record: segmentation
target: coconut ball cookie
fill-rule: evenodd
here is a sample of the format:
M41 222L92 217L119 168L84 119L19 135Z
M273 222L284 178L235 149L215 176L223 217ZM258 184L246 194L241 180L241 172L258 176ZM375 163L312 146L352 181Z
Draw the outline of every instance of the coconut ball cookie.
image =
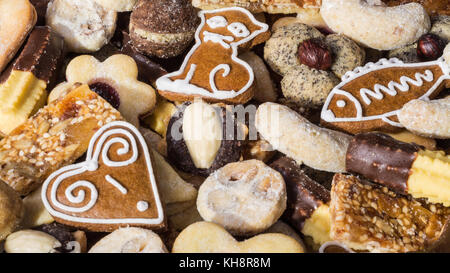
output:
M107 10L93 0L54 0L48 4L46 16L46 23L57 33L63 37L67 46L69 51L80 53L86 53L98 51L102 47L107 44L112 37L116 27L117 13L111 10Z
M343 35L335 34L330 34L325 39L325 43L328 45L332 52L334 59L331 70L337 77L341 78L346 72L354 70L355 68L364 64L365 58L365 51L360 47L351 39Z
M213 222L222 226L231 233L235 235L252 235L263 231L273 225L283 213L286 207L286 188L283 177L276 171L269 167L261 161L257 160L248 160L245 161L228 164L210 175L200 187L197 200L197 207L200 214L204 220Z
M300 65L290 69L281 82L281 86L283 94L289 101L293 102L297 105L307 107L318 107L323 104L329 93L339 82L339 79L332 73L327 71L312 69L304 65Z
M143 54L164 58L168 58L176 56L182 53L191 42L193 40L196 28L199 23L199 18L195 9L188 0L161 0L157 1L147 0L140 0L136 5L130 17L130 37L133 45L137 50Z

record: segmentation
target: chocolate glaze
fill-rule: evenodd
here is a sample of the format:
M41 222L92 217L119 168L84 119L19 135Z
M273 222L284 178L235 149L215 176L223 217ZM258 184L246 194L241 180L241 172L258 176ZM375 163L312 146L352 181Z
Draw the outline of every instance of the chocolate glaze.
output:
M407 194L407 181L411 172L410 169L417 156L420 146L413 144L406 143L398 141L387 135L379 133L363 133L355 136L348 148L346 158L346 171L360 174L401 194Z
M318 207L330 201L330 192L325 187L308 177L295 162L295 161L287 157L281 157L281 158L273 162L270 166L281 174L285 180L287 192L287 208L283 216L288 221L300 231L303 229L304 223L313 213Z
M49 26L40 26L33 29L22 51L15 61L12 68L13 70L28 71L34 74L37 78L47 82L47 90L51 90L54 86L56 79L58 70L62 62L64 55L64 40L59 35L52 31Z
M37 21L36 26L41 26L45 25L45 17L47 9L48 3L51 1L49 0L30 0L31 4L33 4L36 10L38 18Z
M122 53L131 57L134 59L138 67L138 76L140 81L146 82L151 84L155 82L160 77L168 73L167 71L158 64L136 50L132 45L128 34L123 31L123 46L121 50Z

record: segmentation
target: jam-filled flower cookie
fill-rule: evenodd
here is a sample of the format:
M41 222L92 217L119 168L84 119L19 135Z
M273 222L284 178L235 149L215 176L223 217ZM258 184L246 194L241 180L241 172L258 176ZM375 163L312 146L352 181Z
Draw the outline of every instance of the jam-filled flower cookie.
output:
M138 69L136 63L131 57L121 54L117 54L110 57L103 62L100 62L95 58L89 55L84 55L74 58L69 64L66 70L66 76L67 82L57 86L51 93L49 100L53 100L59 96L66 88L78 82L88 84L91 90L97 93L105 99L123 115L125 119L135 125L139 124L139 116L149 113L154 108L156 101L156 95L154 89L149 85L137 80L138 74Z

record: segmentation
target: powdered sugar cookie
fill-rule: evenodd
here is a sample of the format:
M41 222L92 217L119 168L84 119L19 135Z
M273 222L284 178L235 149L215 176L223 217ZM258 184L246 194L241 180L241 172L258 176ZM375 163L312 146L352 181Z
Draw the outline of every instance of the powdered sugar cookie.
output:
M329 127L355 134L365 132L377 130L386 131L395 131L403 127L398 121L397 114L404 104L414 99L431 99L438 95L450 78L450 69L443 59L430 62L411 64L406 64L397 59L381 59L378 63L367 63L365 67L357 67L354 71L347 72L342 78L342 82L331 91L322 109L321 116L321 123Z
M56 32L64 38L69 51L81 53L94 52L99 50L102 46L106 45L113 36L116 26L117 14L115 11L106 9L95 2L95 0L54 0L48 4L46 16L46 23Z
M400 123L408 129L408 130L423 136L441 139L445 139L450 138L450 96L446 97L447 98L431 101L417 100L413 100L404 105L403 108L399 111L398 116Z
M245 103L253 97L254 91L254 74L250 66L245 62L237 57L238 48L248 48L265 40L267 35L268 26L256 20L252 14L243 8L227 8L211 11L199 11L201 22L195 35L196 43L186 57L179 71L174 72L161 77L156 82L158 92L169 100L180 101L193 100L196 96L210 102L216 102L220 101L235 104Z
M110 9L119 12L131 11L136 3L138 1L136 0L93 0L96 2L106 9Z
M394 7L388 7L380 0L367 1L355 0L323 0L320 12L327 25L335 32L341 33L366 46L381 50L389 50L401 47L416 42L420 36L428 32L431 26L430 19L426 11L420 4L414 3L407 4Z
M137 129L129 123L121 121L115 121L105 125L97 131L91 139L85 161L72 165L66 166L51 174L43 184L42 193L42 199L46 208L57 222L94 231L111 231L119 227L136 226L156 229L165 227L165 220L163 208L153 170L152 161L145 141Z
M166 253L168 252L160 237L155 233L149 230L140 228L130 227L128 228L122 228L115 231L103 238L92 247L89 251L89 253Z
M262 161L254 160L250 160L228 164L210 175L200 187L197 200L197 207L200 214L204 220L214 222L222 226L234 235L249 235L258 233L266 229L275 223L285 210L286 206L286 190L284 180L280 174L266 165Z

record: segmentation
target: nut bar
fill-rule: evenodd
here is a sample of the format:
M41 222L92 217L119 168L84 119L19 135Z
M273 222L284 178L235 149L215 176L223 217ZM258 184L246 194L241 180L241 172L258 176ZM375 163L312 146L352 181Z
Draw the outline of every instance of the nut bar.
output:
M247 9L253 13L265 12L272 13L283 13L285 14L302 12L304 8L320 8L320 1L316 0L219 0L221 1L213 0L193 0L192 3L193 6L201 9L216 9L235 6L242 7Z
M47 95L46 89L51 89L55 84L58 70L64 56L64 40L48 27L35 27L30 36L22 51L11 67L4 72L0 79L0 133L7 134L20 124L26 121L26 119L44 105Z
M330 227L330 216L329 212L330 192L320 184L308 177L293 160L287 157L282 157L271 164L270 166L281 174L285 180L287 192L287 207L283 217L304 234L312 237L314 243L319 245L331 240L329 235Z
M331 238L344 244L353 249L374 252L410 252L425 251L436 243L444 232L444 227L450 218L450 208L437 204L420 203L416 200L407 198L397 194L385 187L365 183L353 175L336 174L333 179L330 207L331 219Z
M360 174L401 194L409 194L416 198L427 198L430 202L437 203L442 203L446 206L450 206L450 156L446 155L443 151L428 151L415 144L411 144L398 141L391 137L380 133L366 133L356 135L348 147L346 158L346 171Z
M122 119L121 114L99 96L90 90L87 85L83 85L71 91L66 95L54 101L47 106L39 110L36 114L14 130L6 137L0 141L0 178L21 194L25 195L42 184L48 175L65 165L70 164L86 152L91 136L103 125L112 121Z

